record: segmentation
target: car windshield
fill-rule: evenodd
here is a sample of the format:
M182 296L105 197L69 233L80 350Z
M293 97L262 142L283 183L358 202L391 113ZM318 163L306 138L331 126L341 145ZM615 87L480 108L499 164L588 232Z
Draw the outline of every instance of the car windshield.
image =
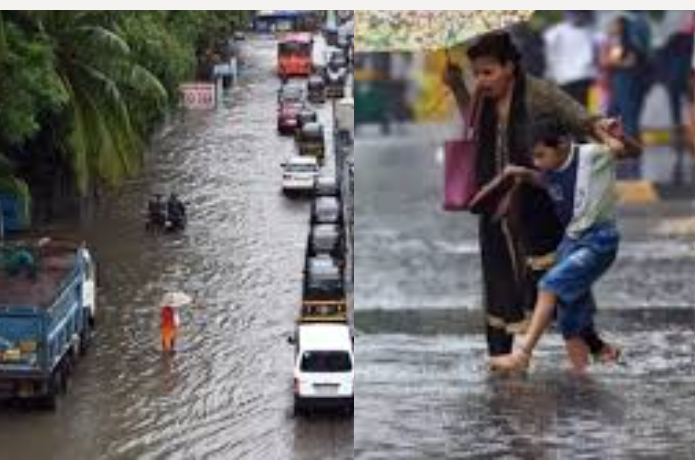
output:
M317 202L316 209L316 214L319 216L324 216L331 217L336 216L339 212L339 208L337 203L333 201L326 201L320 200L322 201Z
M312 276L317 275L327 275L334 276L337 272L337 268L333 260L328 257L317 257L309 260L309 269Z
M290 164L286 166L286 172L295 173L312 173L316 172L317 168L315 165L305 164Z
M330 239L331 240L338 238L338 232L334 226L326 225L323 225L315 227L314 232L314 238L322 240Z
M346 62L346 58L344 54L340 53L335 53L330 57L330 62L332 62L338 64L345 64Z
M342 373L352 371L353 365L349 353L342 351L308 351L303 354L300 367L302 372L309 373Z
M292 102L290 103L283 103L281 107L281 111L288 113L291 112L291 113L296 114L301 110L302 110L303 106L301 103Z
M300 113L298 116L298 120L302 122L306 127L308 125L307 124L312 122L315 121L315 115L307 113Z
M336 245L338 241L337 235L331 234L325 234L321 235L315 235L312 242L312 246L316 249L321 250L329 250L333 249Z
M286 87L281 90L280 95L280 100L285 101L299 101L303 98L304 92L301 88L297 87Z
M279 51L281 55L311 55L311 44L298 42L292 42L288 41L280 44L279 47Z

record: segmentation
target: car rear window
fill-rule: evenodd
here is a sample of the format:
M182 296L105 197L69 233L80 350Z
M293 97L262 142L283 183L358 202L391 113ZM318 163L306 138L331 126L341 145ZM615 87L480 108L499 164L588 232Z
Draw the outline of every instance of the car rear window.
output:
M302 357L301 366L301 371L307 373L340 373L352 371L352 364L349 353L341 351L313 351L311 352L305 352Z
M286 167L286 171L292 173L314 173L317 171L317 167L313 165L301 164L291 164Z

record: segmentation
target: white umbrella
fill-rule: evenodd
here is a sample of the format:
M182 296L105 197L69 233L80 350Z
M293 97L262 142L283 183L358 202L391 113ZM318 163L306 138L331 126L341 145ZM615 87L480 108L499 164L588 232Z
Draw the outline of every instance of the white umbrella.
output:
M182 292L169 292L163 296L161 303L163 305L170 306L174 308L178 308L190 305L193 301L192 297Z

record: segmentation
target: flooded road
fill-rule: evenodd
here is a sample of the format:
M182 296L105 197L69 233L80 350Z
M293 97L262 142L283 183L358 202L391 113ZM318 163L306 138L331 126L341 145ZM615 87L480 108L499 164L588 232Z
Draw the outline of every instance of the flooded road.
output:
M588 378L578 379L565 372L563 345L555 332L548 335L540 345L533 372L523 379L490 377L485 365L486 351L480 308L480 277L475 220L465 215L447 215L439 210L441 172L434 155L435 144L426 140L428 133L417 133L383 140L359 133L355 156L360 170L356 185L356 313L359 397L356 402L355 459L480 458L484 459L643 458L695 459L695 333L695 236L671 238L659 234L660 218L694 213L690 205L664 203L656 208L623 210L621 219L624 241L618 261L597 289L601 309L598 324L609 340L619 343L625 350L625 366L594 368Z
M90 356L80 364L67 396L55 414L0 410L0 458L45 459L344 459L353 457L353 420L324 416L301 420L292 416L292 349L285 340L292 332L301 293L301 274L309 220L308 202L286 200L280 193L280 163L294 151L294 140L277 138L275 125L277 78L274 73L275 49L272 41L249 42L245 72L226 107L210 113L191 113L177 121L156 141L144 176L106 198L90 237L100 269L100 314L95 346ZM189 204L189 228L182 236L151 236L144 232L144 206L152 193L166 194L175 191ZM195 297L195 305L184 310L177 355L165 358L159 351L158 302L164 291L181 290Z

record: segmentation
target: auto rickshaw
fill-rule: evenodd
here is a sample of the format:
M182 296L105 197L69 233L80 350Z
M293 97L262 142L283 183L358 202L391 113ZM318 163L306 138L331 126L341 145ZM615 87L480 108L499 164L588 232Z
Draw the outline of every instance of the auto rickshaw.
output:
M317 122L313 122L309 123L306 123L299 132L297 140L300 154L304 156L314 156L319 162L323 162L325 158L325 143L323 126Z
M312 75L309 79L307 83L308 98L309 102L317 104L321 104L325 102L326 98L325 89L325 83L323 79L320 75Z
M345 86L347 78L347 70L335 63L331 63L327 68L325 73L326 89L326 97L332 99L342 99L345 95Z
M311 301L307 300L302 303L299 319L300 323L346 323L350 320L346 300L325 300Z

